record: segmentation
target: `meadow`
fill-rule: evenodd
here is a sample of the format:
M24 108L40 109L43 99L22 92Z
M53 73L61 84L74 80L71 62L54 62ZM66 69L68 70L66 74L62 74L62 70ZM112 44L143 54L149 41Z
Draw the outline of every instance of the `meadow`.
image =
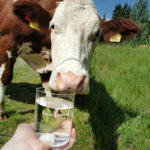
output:
M128 44L110 45L102 44L98 44L95 50L89 73L90 73L90 93L87 95L77 95L75 101L74 117L77 133L77 141L72 150L149 150L150 148L150 46L139 46L133 47ZM5 96L5 107L9 117L7 121L0 122L0 149L6 141L12 136L18 124L25 122L28 123L33 122L35 97L35 88L41 86L39 75L35 72L22 60L18 59L14 69L14 75L12 83L7 88Z

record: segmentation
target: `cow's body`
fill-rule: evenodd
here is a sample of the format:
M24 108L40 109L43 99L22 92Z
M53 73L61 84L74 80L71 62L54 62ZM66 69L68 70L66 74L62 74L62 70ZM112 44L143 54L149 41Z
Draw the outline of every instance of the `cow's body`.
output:
M4 92L7 85L11 82L13 74L13 67L16 60L18 56L22 57L27 63L31 65L32 68L38 72L38 73L43 74L47 73L50 74L48 68L51 62L50 49L51 45L49 36L50 32L48 29L50 19L51 19L48 13L47 12L47 17L43 18L41 17L43 20L41 27L43 29L39 30L41 31L35 30L29 27L28 23L25 23L13 13L13 1L9 0L8 2L2 5L2 8L0 14L0 115L3 114L4 101L3 100ZM52 6L50 5L44 5L46 9L50 9L51 8L46 6ZM49 1L47 0L47 4ZM40 1L37 2L40 3ZM44 82L44 77L43 80Z
M61 2L61 4L55 14L51 24L51 32L49 29L49 23L52 18L56 8L56 2L59 2L63 0L32 0L32 2L29 0L11 0L5 1L1 0L0 3L0 70L0 117L4 117L4 92L7 85L11 82L13 74L13 67L17 58L19 56L25 60L34 70L40 73L43 84L49 82L50 86L52 88L59 91L67 91L70 89L76 92L81 93L85 90L88 83L88 75L87 71L90 63L89 58L91 55L93 47L93 40L95 40L96 35L100 30L100 24L98 21L98 15L94 6L91 0L88 0L89 4L87 4L87 1L81 0L75 0L76 4L71 0L72 2L65 0L65 2ZM67 36L74 35L74 40L67 42L73 45L62 44L56 42L58 38L55 34L53 22L55 26L55 21L58 25L58 20L63 24L61 28L68 32L63 33L62 40L64 35L64 41L69 40ZM139 28L135 23L131 22L133 24L129 26L130 22L125 21L126 27L119 31L112 32L108 35L103 32L102 33L103 40L109 42L109 38L113 35L117 33L125 33L125 29L127 28L129 32L132 32L131 37L139 32ZM60 16L60 13L64 12L64 6L65 10L74 8L75 12L71 12L73 17L77 15L81 17L79 20L76 16L76 19L79 23L75 22L68 24L69 20L65 21L65 16ZM73 52L64 51L65 54L56 55L56 49L59 49L64 46L68 48L72 49L76 47ZM113 23L101 21L102 29L106 30L108 25ZM84 16L90 10L93 16L89 17ZM52 30L52 42L53 46L52 49L53 54L51 54L51 38L50 36ZM74 23L77 23L77 28L72 28ZM86 24L90 18L93 23ZM90 49L86 52L79 49ZM83 17L78 14L82 10ZM50 82L49 79L52 71L52 78ZM84 24L82 31L81 29L82 23ZM91 31L88 29L88 25L90 25ZM78 53L72 54L75 51L79 51ZM71 20L71 14L70 16L66 15ZM89 35L84 33L89 31ZM70 55L66 57L67 52ZM68 65L73 68L67 68ZM71 4L71 8L67 7ZM75 84L71 83L75 80ZM84 23L79 21L84 20ZM66 58L61 58L61 56L65 57ZM67 27L67 30L63 29ZM78 41L75 44L74 41ZM62 46L58 47L59 44ZM53 61L53 67L52 64L52 59ZM90 38L85 36L90 36ZM64 20L61 20L62 17ZM87 56L84 55L87 53ZM91 33L94 35L90 35Z

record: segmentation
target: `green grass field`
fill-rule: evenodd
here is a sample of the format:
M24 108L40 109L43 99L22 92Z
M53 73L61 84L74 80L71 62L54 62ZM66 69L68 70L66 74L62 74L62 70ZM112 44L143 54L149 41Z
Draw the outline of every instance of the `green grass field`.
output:
M146 48L138 47L132 47L129 45L107 45L103 44L97 46L94 55L90 70L90 93L84 96L80 95L76 96L75 104L74 117L77 133L77 141L72 150L149 150L150 148L150 45ZM40 86L40 79L37 73L36 73L25 63L19 58L15 66L13 81L7 88L5 96L5 107L10 117L7 121L0 122L0 148L12 136L18 124L25 122L29 123L33 121L34 106L35 88Z

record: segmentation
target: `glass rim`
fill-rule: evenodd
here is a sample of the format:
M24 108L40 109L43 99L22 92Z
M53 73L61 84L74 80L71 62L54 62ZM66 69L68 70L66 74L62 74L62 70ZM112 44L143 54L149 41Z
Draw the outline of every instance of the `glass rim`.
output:
M53 93L55 92L52 92L56 90L51 89L49 90L53 90L50 92L54 95L63 95L61 96L65 95L63 96L67 95L65 96L70 95L70 96L73 95L75 96L75 92L69 93ZM46 93L47 92L40 90L45 88L43 87L37 87L36 89L36 93L37 91L42 93ZM56 92L57 92L58 91L56 91Z

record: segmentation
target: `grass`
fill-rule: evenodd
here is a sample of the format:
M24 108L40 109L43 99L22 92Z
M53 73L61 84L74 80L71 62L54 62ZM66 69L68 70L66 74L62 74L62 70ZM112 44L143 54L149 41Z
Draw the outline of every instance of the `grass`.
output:
M80 95L76 96L74 115L74 120L77 132L77 141L72 150L149 150L150 148L150 75L150 45L146 48L136 47L132 47L129 45L107 45L103 44L96 47L90 70L90 93L84 96ZM37 73L34 72L29 66L19 59L15 65L13 82L7 88L5 96L6 110L10 116L8 120L0 123L0 148L12 136L18 124L25 122L33 122L34 102L35 88L40 86L40 79Z

